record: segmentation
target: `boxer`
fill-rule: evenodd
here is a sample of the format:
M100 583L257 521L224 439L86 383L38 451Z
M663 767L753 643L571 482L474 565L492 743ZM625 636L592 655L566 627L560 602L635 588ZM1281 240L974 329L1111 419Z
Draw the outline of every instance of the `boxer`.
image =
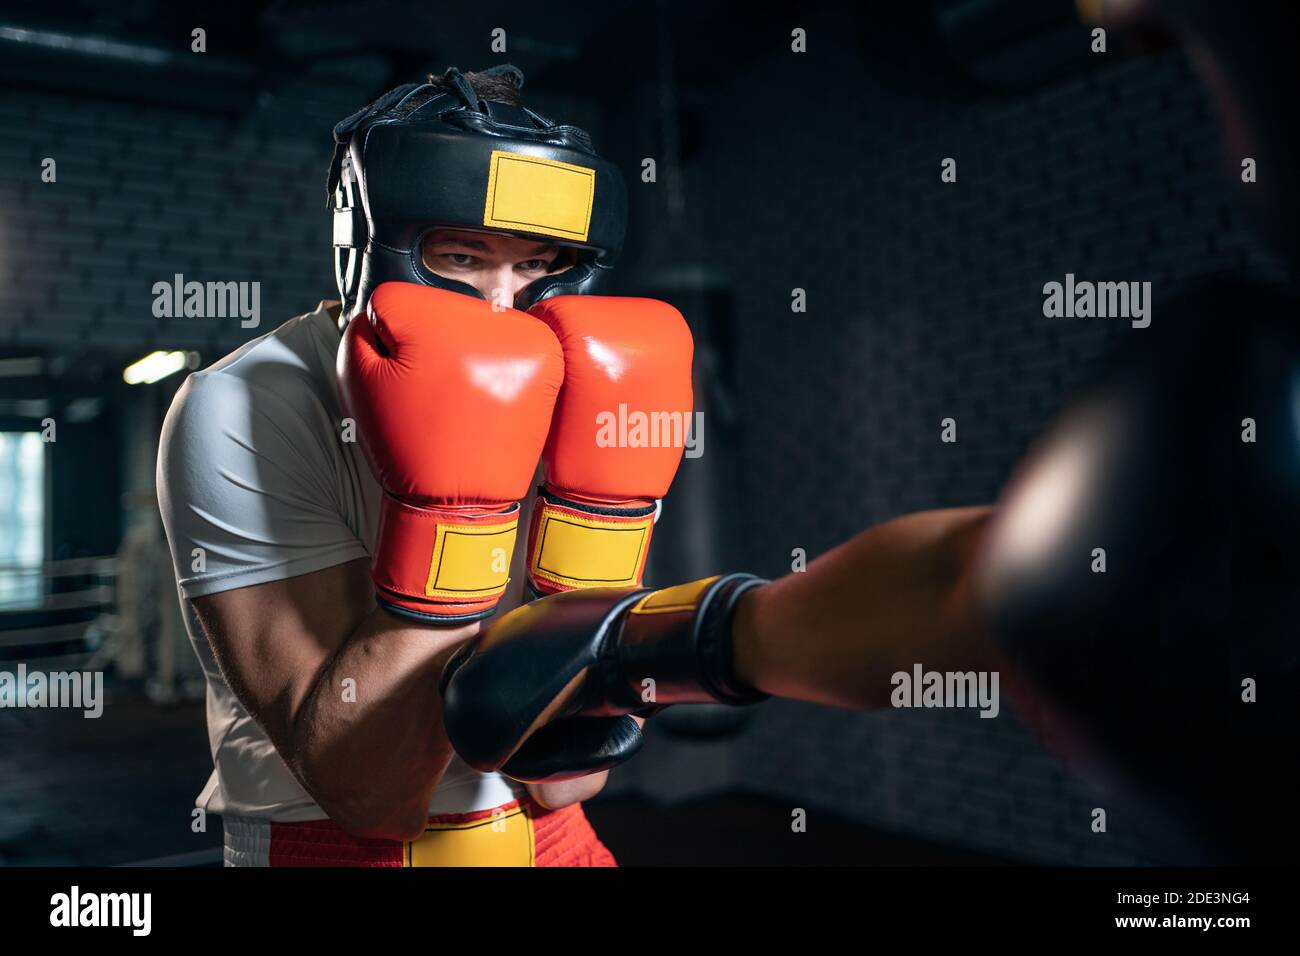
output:
M329 182L340 302L324 303L188 378L164 423L158 463L159 497L189 632L208 681L208 724L214 771L197 805L222 817L229 865L610 865L615 861L586 822L579 802L601 789L604 777L529 786L466 766L447 742L436 685L446 658L495 612L532 594L582 588L592 579L639 586L655 517L682 449L611 448L587 455L570 440L576 415L596 404L689 414L691 343L682 315L662 302L592 296L617 259L625 229L626 197L620 171L596 153L587 134L522 107L520 70L505 65L477 74L447 73L393 91L337 125ZM541 459L543 492L536 507L528 490ZM625 723L624 753L640 743L636 721ZM521 518L536 531L516 548ZM574 342L600 341L596 360Z

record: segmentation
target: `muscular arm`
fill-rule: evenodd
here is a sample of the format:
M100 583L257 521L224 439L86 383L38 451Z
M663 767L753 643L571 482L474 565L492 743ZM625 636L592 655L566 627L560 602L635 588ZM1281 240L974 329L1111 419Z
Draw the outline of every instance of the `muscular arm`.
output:
M431 796L453 753L442 728L441 699L436 685L443 663L454 647L478 631L478 623L438 628L406 624L375 607L367 560L357 560L310 574L198 598L194 605L225 677L239 700L262 726L291 770L326 813L344 828L358 835L409 838L423 829Z
M479 630L479 622L451 627L428 627L406 623L375 607L367 560L358 560L306 575L197 598L194 605L224 676L241 703L264 729L295 776L327 814L344 829L362 836L410 838L423 830L431 797L454 752L443 729L438 679L449 653ZM530 793L544 806L559 807L591 797L603 787L607 773L558 784L529 785Z
M921 663L926 670L960 671L990 667L989 650L982 639L966 570L970 553L992 510L988 507L921 511L873 527L818 558L803 572L791 574L749 593L738 607L733 629L736 673L750 685L774 695L847 708L862 709L888 706L892 675Z

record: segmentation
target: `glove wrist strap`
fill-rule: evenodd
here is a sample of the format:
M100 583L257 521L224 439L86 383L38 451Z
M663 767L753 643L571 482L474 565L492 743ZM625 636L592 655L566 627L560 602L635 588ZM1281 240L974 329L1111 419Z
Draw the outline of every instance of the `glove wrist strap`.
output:
M735 677L731 630L735 609L744 592L767 582L752 575L739 573L713 577L645 594L627 611L617 642L617 660L624 679L632 689L645 687L645 680L654 680L652 704L719 702L738 706L765 700L768 695L744 685Z
M593 587L640 587L653 529L655 504L626 507L580 503L563 497L544 487L539 489L530 524L527 566L530 586L539 594Z
M497 508L490 506L421 506L386 495L383 500L380 528L371 575L378 589L377 600L393 612L412 619L437 623L473 620L490 615L506 589L518 522L519 506L517 502Z

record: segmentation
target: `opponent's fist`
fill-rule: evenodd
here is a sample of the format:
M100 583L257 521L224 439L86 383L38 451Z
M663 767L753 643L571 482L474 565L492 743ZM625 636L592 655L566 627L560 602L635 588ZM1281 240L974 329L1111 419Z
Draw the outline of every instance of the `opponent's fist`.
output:
M354 418L362 447L385 492L372 571L378 602L397 614L426 622L447 623L480 618L491 614L505 589L518 521L519 501L526 493L545 439L564 370L559 342L547 326L516 310L495 311L487 302L461 294L414 284L390 282L376 288L367 310L348 324L338 356L338 374L344 411Z
M526 564L530 586L537 595L578 588L607 586L640 587L658 503L667 492L680 462L692 414L692 338L685 320L673 306L653 299L594 296L559 296L538 302L528 313L554 330L564 352L564 380L543 454L544 478L532 515Z
M458 650L448 661L441 678L446 732L456 751L471 766L485 772L497 770L524 782L552 782L607 769L629 758L641 745L640 731L630 714L649 713L667 704L701 702L738 705L756 702L767 696L744 685L734 674L731 628L734 612L745 592L766 582L749 574L729 574L656 591L612 588L579 589L543 597L508 613Z

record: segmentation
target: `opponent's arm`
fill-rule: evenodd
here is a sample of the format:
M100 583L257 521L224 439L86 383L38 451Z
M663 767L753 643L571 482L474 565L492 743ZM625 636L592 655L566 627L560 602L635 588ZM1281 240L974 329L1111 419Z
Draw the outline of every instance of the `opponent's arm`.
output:
M733 630L736 675L741 681L772 695L848 708L865 709L888 706L892 675L921 663L926 670L963 671L988 667L988 649L981 637L967 570L971 552L992 511L988 506L918 512L898 518L866 530L811 562L805 572L789 574L747 595L737 608Z
M528 780L562 779L605 767L620 760L616 738L610 740L610 761L574 762L572 754L600 755L589 739L617 731L619 716L663 705L700 702L754 703L773 691L799 699L857 708L883 706L888 700L892 674L920 662L928 669L966 669L988 665L967 571L975 541L990 512L979 508L921 513L901 518L863 533L797 573L770 584L746 574L718 576L657 591L597 589L556 594L506 615L451 656L442 677L446 726L455 748L472 765ZM508 703L487 709L486 700Z

